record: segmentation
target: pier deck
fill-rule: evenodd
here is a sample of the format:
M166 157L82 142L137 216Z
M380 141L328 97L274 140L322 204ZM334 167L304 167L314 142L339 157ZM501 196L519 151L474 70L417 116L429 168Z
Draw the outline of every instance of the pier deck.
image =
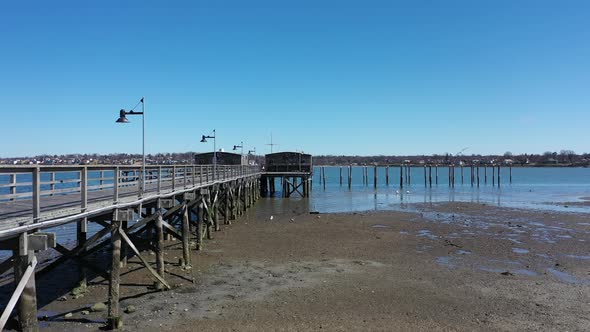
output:
M257 168L242 166L217 166L217 174L214 178L214 169L213 165L201 166L189 165L185 166L172 166L146 167L145 191L140 195L140 177L141 167L133 166L84 166L0 167L0 176L4 175L13 179L20 175L26 178L31 177L33 181L11 182L7 184L0 184L0 188L9 188L11 193L0 195L0 239L19 233L11 230L27 225L32 227L37 223L84 213L88 216L98 213L104 213L104 209L113 209L128 203L151 201L178 191L191 190L208 187L214 184L237 180L243 177L260 174ZM56 180L56 174L67 175L65 180ZM88 176L89 173L101 174L94 178ZM40 181L34 181L36 171ZM113 173L110 177L104 176L106 172ZM60 184L69 186L56 189ZM42 176L50 180L41 181ZM54 227L60 223L53 223ZM112 183L118 183L117 187Z
M57 266L73 259L79 266L77 289L85 292L87 285L85 269L92 270L109 281L107 323L110 328L115 329L121 326L119 299L120 270L131 256L138 257L159 289L171 289L166 280L163 251L165 239L177 238L182 246L182 267L191 270L191 250L202 250L204 238L211 239L212 232L220 230L221 224L229 225L258 199L262 173L258 166L194 165L170 166L128 166L46 166L0 167L0 250L10 250L13 256L0 263L0 275L13 268L16 288L0 319L0 329L4 328L14 308L17 307L19 328L24 331L37 331L37 303L35 274L48 273ZM75 248L68 249L63 241L73 239L58 239L59 234L46 232L66 223L76 227ZM107 266L98 266L86 260L86 256L106 246L111 247L112 263ZM40 267L37 263L38 251L53 249L61 255L51 262ZM155 252L156 268L140 255L140 243L148 243L147 248ZM95 224L99 230L90 233L88 223Z

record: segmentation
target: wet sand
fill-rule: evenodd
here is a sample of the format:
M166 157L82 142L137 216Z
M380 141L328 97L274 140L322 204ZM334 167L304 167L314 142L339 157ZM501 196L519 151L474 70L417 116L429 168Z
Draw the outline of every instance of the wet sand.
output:
M162 293L147 288L153 282L135 257L124 270L121 308L133 305L137 311L123 315L125 331L193 330L214 331L291 331L314 330L343 331L360 330L403 331L413 330L436 331L590 331L590 219L589 215L509 209L470 203L446 203L413 207L417 212L376 212L341 214L309 214L295 205L282 214L270 216L264 209L255 207L238 221L213 234L215 239L206 241L203 252L192 252L193 270L182 270L177 263L180 254L178 242L167 242L171 249L166 251L167 278L176 288ZM53 301L42 308L50 318L42 324L47 331L91 331L99 329L106 313L81 313L89 304L106 300L108 283L98 276L84 297L76 299L65 293L65 301ZM43 283L63 286L63 281L49 275ZM148 260L154 261L155 256L145 253ZM63 316L73 311L71 319Z

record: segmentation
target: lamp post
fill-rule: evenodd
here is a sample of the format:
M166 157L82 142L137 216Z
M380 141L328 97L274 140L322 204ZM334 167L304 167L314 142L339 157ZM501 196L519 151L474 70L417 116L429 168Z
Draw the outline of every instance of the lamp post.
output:
M248 150L248 154L247 152L248 156L249 156L253 153L256 153L256 149L254 146L253 150ZM249 157L248 159L248 165L250 165L249 161ZM254 164L256 160L254 158Z
M145 157L145 106L144 97L142 97L138 104L135 105L130 111L126 111L123 109L120 110L120 115L116 122L117 123L130 123L126 116L127 115L142 115L142 167L140 185L140 195L143 196L145 189L145 166L146 162ZM135 110L141 103L141 112L136 112Z
M242 142L241 140L240 145L234 145L233 148L234 151L238 149L236 148L241 148L241 153L243 156L243 140Z
M213 129L213 135L202 135L202 140L199 142L205 143L207 142L207 138L213 138L214 144L214 148L213 153L214 151L213 160L214 158L213 163L214 170L213 179L215 182L216 176L216 168L217 164L216 149L216 131L217 130Z
M238 149L236 148L241 148L241 152L240 165L244 165L243 164L244 159L243 161L244 156L243 151L244 150L243 148L244 144L243 146L243 140L242 142L241 140L240 145L234 145L233 148L234 151Z

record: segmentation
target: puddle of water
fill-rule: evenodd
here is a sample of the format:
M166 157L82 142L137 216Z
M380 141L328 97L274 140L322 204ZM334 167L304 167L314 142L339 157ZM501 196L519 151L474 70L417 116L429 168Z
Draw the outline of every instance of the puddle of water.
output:
M410 233L406 231L400 231L399 233L403 235L407 235Z
M590 256L580 255L573 255L569 254L567 255L563 255L566 257L577 259L584 260L590 260Z
M538 273L529 270L523 269L518 269L514 270L504 269L494 268L483 266L482 266L478 269L486 272L497 273L509 272L517 275L534 276L538 276Z
M469 255L473 252L471 252L467 250L457 250L457 254L464 255Z
M516 269L518 270L510 271L516 274L530 276L538 276L538 272L537 274L536 272L524 269Z
M436 263L440 264L450 268L455 267L455 264L451 261L453 261L453 257L447 256L440 256L436 258Z
M514 253L521 254L526 254L530 252L529 250L521 248L512 248L512 252Z
M501 273L506 271L506 269L491 268L489 267L482 266L477 269L487 272L496 273Z
M374 224L376 225L372 225L371 227L376 228L390 228L390 226L378 224Z
M419 231L418 232L418 237L424 237L428 238L432 240L436 240L437 238L438 237L434 235L428 230L421 230Z
M72 318L73 319L68 319L64 317L68 312L60 313L52 311L40 310L37 315L39 327L44 328L49 328L50 326L49 324L53 322L58 322L75 321L80 323L93 324L105 324L107 319L100 319L84 317L84 316Z
M547 271L551 273L553 275L559 280L566 283L577 284L590 284L590 281L586 280L581 280L570 274L566 272L560 271L556 269L552 268L548 268Z

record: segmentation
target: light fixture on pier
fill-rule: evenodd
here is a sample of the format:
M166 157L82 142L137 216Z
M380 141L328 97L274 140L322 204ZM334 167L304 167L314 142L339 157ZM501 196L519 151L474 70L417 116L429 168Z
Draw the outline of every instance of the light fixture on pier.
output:
M123 109L120 110L119 117L116 121L116 123L127 123L131 122L127 119L126 115L142 115L142 174L140 184L141 188L140 189L140 193L142 197L145 189L144 183L145 181L145 166L146 162L145 153L145 109L144 96L140 100L130 111L126 111ZM140 104L142 105L141 112L136 112L135 110Z
M240 143L240 145L235 145L233 146L233 150L235 151L238 149L236 148L241 148L241 153L243 156L243 149L244 145L242 140Z
M202 135L202 138L200 142L205 143L207 142L207 138L213 138L214 143L213 154L213 165L214 166L213 177L214 181L216 176L217 157L216 152L217 154L216 147L216 131L217 130L213 129L213 135Z

